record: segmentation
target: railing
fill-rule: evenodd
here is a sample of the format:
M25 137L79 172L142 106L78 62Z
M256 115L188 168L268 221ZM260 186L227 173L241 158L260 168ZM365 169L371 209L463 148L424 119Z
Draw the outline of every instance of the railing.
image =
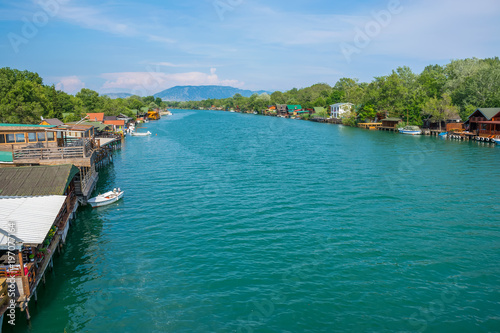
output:
M29 146L14 150L13 155L13 160L48 160L61 159L82 158L86 158L92 155L95 144L92 140L86 139L81 139L69 141L67 145L63 147L55 147L51 148L47 147Z
M96 179L97 175L96 176L95 163L83 176L80 181L82 194L88 193L90 189L91 185L92 186Z
M88 157L88 154L85 154L85 147L58 147L56 148L25 148L14 151L13 156L14 160L29 159L38 159L43 160L58 159L79 158L83 158Z
M479 130L479 135L483 136L500 135L500 131L488 130Z

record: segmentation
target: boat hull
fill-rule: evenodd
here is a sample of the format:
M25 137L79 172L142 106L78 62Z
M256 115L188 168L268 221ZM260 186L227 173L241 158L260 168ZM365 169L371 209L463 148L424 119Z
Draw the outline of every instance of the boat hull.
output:
M111 204L119 200L123 197L124 193L124 191L122 191L118 193L119 194L113 196L113 192L109 192L104 194L88 200L88 203L94 208L95 208ZM105 197L111 196L113 197L111 197L107 198Z
M410 131L400 130L401 135L402 134L413 135L421 135L422 133L422 131Z

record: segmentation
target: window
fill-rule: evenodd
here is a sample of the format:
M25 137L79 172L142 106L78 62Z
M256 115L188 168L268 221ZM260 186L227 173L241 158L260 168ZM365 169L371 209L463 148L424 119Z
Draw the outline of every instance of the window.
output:
M38 131L37 136L39 142L44 141L45 141L45 133L43 132L39 132Z
M53 141L55 140L54 133L55 132L47 132L47 140L49 141Z
M16 143L24 143L25 141L25 134L23 133L16 133L15 135L16 139Z
M31 142L36 142L36 133L28 133L28 141Z
M15 141L15 135L13 134L6 134L7 142L8 143L14 143Z
M5 135L4 134L0 134L0 144L5 143Z

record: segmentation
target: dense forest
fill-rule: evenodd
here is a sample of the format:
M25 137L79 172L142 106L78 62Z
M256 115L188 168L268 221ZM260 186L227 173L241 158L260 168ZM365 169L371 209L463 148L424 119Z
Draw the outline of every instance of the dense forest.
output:
M38 123L41 116L48 118L58 118L66 122L77 120L87 112L103 112L108 115L117 115L121 113L134 116L138 110L165 106L191 109L217 107L225 109L236 109L261 111L274 104L300 104L303 108L324 107L341 102L349 102L355 105L351 117L352 121L367 120L385 116L407 118L412 123L418 125L425 119L431 116L437 120L458 113L464 120L478 107L500 107L500 59L496 57L487 59L473 59L454 60L445 66L431 65L427 67L419 74L413 73L409 67L399 67L388 75L374 78L370 83L361 82L353 78L340 78L333 87L325 83L321 83L302 89L295 88L285 92L277 91L271 94L255 94L250 97L244 97L238 94L226 99L183 102L164 102L159 98L134 96L124 99L112 99L106 96L100 96L97 92L84 88L74 96L58 90L54 86L44 85L41 77L36 73L6 68L0 69L0 122L19 123Z

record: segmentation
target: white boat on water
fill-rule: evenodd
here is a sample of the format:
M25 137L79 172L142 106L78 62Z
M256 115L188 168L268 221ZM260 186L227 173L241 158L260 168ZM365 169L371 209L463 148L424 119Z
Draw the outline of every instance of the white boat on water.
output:
M422 130L417 126L405 126L404 128L400 128L399 131L401 134L416 135L420 135L422 134Z
M132 136L148 136L152 134L152 133L148 131L149 132L144 133L134 132L131 133Z
M110 204L117 201L123 197L124 193L120 188L116 189L116 188L112 191L110 191L103 194L100 194L96 197L92 198L88 200L88 203L94 208Z
M492 138L491 140L497 144L500 144L500 138Z

